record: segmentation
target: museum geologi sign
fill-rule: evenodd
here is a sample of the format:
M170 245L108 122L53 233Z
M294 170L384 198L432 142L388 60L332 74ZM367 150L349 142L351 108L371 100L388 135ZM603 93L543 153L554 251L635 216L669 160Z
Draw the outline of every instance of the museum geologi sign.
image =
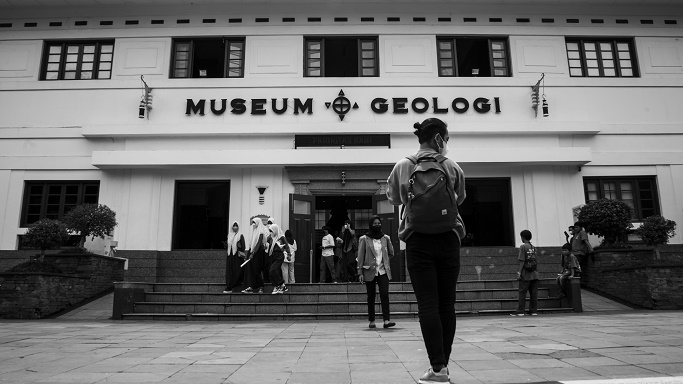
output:
M479 114L496 113L501 113L500 97L478 97L471 99L463 97L446 98L436 97L394 97L388 98L376 97L366 106L375 114L406 114L410 112L421 113L446 114L450 113L463 114L471 110ZM271 113L277 115L289 113L296 115L303 114L313 114L316 104L314 98L270 98L254 98L250 99L238 98L226 99L187 99L185 114L189 116L197 115L202 116L209 114L220 116L226 113L237 115L249 114L254 115L265 115ZM335 99L324 102L325 109L337 114L342 122L345 116L352 111L360 108L357 102L352 102L341 90Z

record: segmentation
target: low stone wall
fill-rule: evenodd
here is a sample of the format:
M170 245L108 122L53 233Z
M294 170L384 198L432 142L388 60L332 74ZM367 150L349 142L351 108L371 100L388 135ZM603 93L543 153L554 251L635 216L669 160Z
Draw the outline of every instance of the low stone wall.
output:
M0 250L0 272L4 272L21 263L30 260L30 258L36 255L40 251L32 250ZM48 250L45 254L51 254L59 251L52 251Z
M657 259L654 250L650 248L623 250L600 250L582 259L582 282L584 286L605 293L641 307L653 309L683 309L683 254L668 249L664 252L660 252L661 257Z
M45 256L45 261L54 265L61 270L62 274L46 273L24 273L6 272L0 273L0 318L11 319L36 319L45 317L74 305L113 288L115 281L122 281L125 260L120 258L86 254L54 254Z

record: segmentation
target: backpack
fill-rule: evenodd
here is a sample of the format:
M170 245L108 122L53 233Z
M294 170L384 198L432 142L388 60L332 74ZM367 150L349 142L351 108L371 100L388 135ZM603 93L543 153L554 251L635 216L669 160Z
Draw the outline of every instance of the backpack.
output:
M530 244L531 248L526 251L525 261L524 265L524 269L529 272L532 272L537 270L537 264L535 248L534 246Z
M452 182L442 164L447 158L439 154L432 156L419 157L413 156L406 157L415 165L410 175L408 189L408 201L404 207L404 211L402 215L405 219L406 228L415 232L427 234L435 234L447 232L461 226L464 235L464 228L459 218L456 193Z

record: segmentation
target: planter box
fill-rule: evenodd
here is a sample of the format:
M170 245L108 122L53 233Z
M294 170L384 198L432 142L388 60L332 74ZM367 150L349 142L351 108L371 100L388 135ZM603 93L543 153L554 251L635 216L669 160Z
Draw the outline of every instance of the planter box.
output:
M125 260L120 258L78 253L80 254L59 254L45 255L46 262L53 264L63 272L62 274L23 272L25 273L9 272L0 273L0 318L9 319L37 319L45 317L70 307L90 298L113 288L114 282L122 280Z
M640 248L636 249L611 249L599 250L581 260L582 270L582 284L587 287L605 293L641 307L653 309L683 309L683 259L681 254L677 252L661 252L661 258L657 259L653 248Z

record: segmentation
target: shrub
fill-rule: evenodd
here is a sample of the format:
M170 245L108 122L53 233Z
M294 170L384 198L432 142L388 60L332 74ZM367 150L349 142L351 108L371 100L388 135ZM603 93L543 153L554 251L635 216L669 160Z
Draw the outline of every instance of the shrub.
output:
M41 257L44 256L46 249L57 248L67 241L69 236L66 225L59 221L48 219L42 219L30 225L26 233L23 237L23 241L27 246L40 249L41 253Z
M103 237L106 235L110 235L117 223L115 217L116 213L105 205L99 204L84 204L76 207L63 216L63 220L69 230L76 232L80 235L79 247L83 247L86 239L89 235L93 239L96 237Z
M601 199L599 200L590 202L582 207L578 216L578 221L582 223L587 232L593 234L603 237L601 247L613 247L624 241L629 231L633 227L631 223L633 215L632 208L625 203L618 200Z
M675 229L676 225L675 221L665 219L664 217L658 215L654 215L646 218L641 226L634 231L636 235L640 237L647 245L654 246L659 259L659 252L657 248L658 244L665 244L669 242L669 239L675 235Z

